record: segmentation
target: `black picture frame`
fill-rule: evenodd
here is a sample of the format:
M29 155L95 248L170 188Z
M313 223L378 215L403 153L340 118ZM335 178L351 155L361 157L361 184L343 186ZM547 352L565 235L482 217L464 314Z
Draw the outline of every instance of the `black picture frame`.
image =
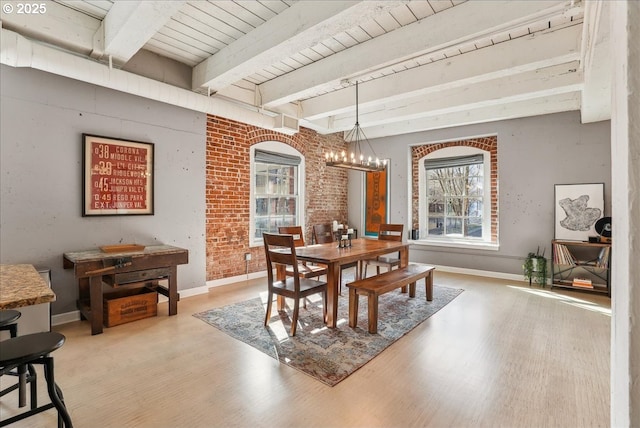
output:
M596 221L604 216L604 183L584 183L580 184L556 184L554 191L555 240L588 241L589 236L596 236L595 225Z

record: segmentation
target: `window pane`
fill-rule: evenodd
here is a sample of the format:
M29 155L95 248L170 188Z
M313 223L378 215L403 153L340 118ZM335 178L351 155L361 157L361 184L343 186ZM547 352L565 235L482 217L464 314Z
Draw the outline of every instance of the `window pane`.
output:
M278 179L276 175L270 174L268 178L268 186L267 193L270 194L277 194L278 192Z
M268 217L257 217L256 219L255 234L255 238L261 238L264 232L269 232L268 223L269 222Z
M471 217L466 220L466 232L465 236L469 237L480 238L482 237L482 217Z
M468 192L467 192L469 196L483 196L483 179L480 177L473 177L469 179L468 184Z
M266 175L262 174L256 174L255 179L255 193L258 194L265 194L267 193L267 189L266 185L267 181Z
M463 208L464 198L459 198L448 197L446 200L446 216L459 216L463 215Z
M430 200L428 209L429 217L430 217L435 214L443 215L444 211L444 205L443 201L434 200Z
M280 175L282 167L277 165L269 165L269 169L268 170L269 174L274 176L276 175Z
M468 166L469 170L469 175L476 176L482 176L483 174L483 164L473 164L475 165L470 165Z
M440 170L430 169L432 170L427 170L427 177L425 177L429 180L437 180L438 178L438 172L442 170Z
M446 231L446 235L461 235L462 233L462 219L458 218L447 218L445 223Z
M444 227L443 226L444 222L443 218L433 217L429 217L428 234L431 235L440 236L438 235L443 235L444 231Z
M429 185L427 194L428 194L429 199L438 199L442 200L443 192L442 188L438 182L436 181L429 181Z
M275 207L274 214L283 215L291 214L295 214L295 201L291 198L283 197L278 198L274 199Z
M256 209L255 214L258 216L263 216L268 215L268 198L260 197L256 199Z
M474 198L469 198L468 203L467 209L467 213L466 215L470 217L477 217L481 218L483 210L483 208L482 199Z
M274 232L275 233L277 233L278 229L278 227L285 226L296 226L296 221L295 217L289 216L282 216L284 217L280 217L275 221Z

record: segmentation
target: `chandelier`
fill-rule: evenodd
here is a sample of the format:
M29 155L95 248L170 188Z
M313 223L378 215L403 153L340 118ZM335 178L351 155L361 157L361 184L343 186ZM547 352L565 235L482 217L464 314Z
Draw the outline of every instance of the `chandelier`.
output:
M326 165L334 167L357 170L366 172L371 171L383 171L386 167L387 161L379 159L376 155L362 129L359 124L358 117L358 83L356 80L356 119L355 126L346 134L345 139L353 149L348 157L346 150L339 153L330 152L325 154ZM362 151L363 146L370 150L371 155L367 155Z

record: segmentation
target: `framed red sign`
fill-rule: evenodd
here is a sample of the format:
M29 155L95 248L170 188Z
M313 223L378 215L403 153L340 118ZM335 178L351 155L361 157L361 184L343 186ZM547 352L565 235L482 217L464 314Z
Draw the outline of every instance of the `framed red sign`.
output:
M83 216L130 215L154 215L153 201L154 181L153 171L154 147L153 143L147 143L83 134Z

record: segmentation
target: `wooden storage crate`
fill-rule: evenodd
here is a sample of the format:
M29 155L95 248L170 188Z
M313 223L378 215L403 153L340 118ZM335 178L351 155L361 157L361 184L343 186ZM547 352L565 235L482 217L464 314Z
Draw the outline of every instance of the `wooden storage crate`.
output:
M103 322L106 327L111 327L149 317L157 316L158 293L148 288L136 288L132 289L123 289L110 293L104 295L103 310Z

